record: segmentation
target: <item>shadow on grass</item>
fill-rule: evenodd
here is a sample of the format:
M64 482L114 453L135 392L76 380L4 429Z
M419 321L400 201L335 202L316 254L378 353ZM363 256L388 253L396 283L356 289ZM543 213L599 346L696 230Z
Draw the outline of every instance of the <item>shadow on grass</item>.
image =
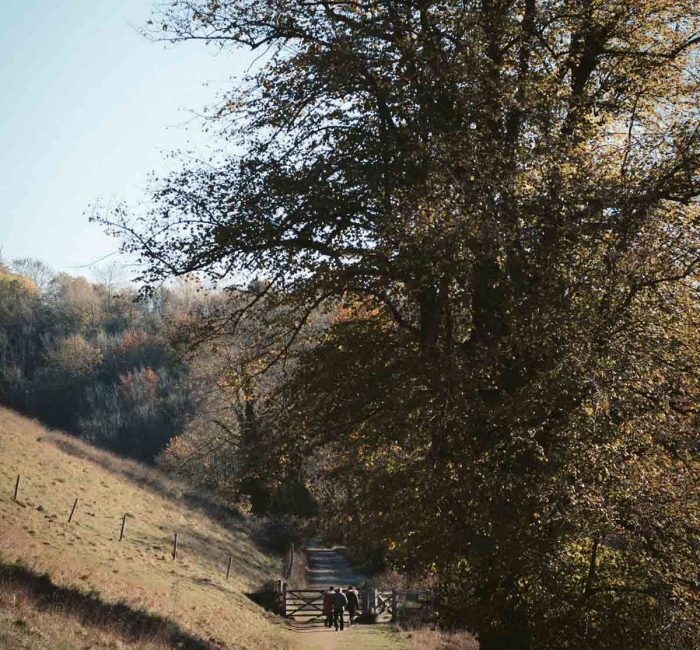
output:
M113 603L106 603L100 600L96 592L87 593L73 588L55 585L47 575L39 575L24 566L0 563L0 590L8 590L12 593L21 591L38 610L47 611L77 620L82 625L104 629L118 635L126 642L132 643L147 641L155 641L186 650L211 650L222 647L215 643L211 643L185 632L174 622L166 618L137 609L123 602Z
M276 584L272 581L266 581L257 591L244 594L248 598L254 603L268 611L278 614L280 613L279 602L279 595L277 591Z

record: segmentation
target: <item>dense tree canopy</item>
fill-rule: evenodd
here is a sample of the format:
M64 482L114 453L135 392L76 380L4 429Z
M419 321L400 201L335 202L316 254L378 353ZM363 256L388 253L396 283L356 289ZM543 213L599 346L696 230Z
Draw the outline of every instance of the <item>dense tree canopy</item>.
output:
M285 458L317 457L308 481L330 487L329 509L343 530L374 536L401 566L436 573L443 591L443 613L476 632L484 650L531 648L697 648L700 625L698 464L700 191L699 79L700 11L692 0L367 0L174 0L152 24L167 38L263 49L262 61L212 115L240 153L218 165L190 165L155 185L153 209L134 222L122 209L104 219L145 262L144 283L153 287L165 277L195 272L234 282L266 277L247 304L270 303L276 310L259 355L263 366L295 356L277 393L279 446ZM209 334L230 334L247 310L222 311L210 323ZM325 306L334 314L327 328L306 336L306 324Z
M178 304L179 291L162 289L150 302L136 303L134 290L124 286L116 296L108 287L64 274L56 274L38 260L24 259L12 262L13 273L0 261L0 402L36 416L51 426L60 427L98 444L152 463L172 437L182 432L193 411L192 392L187 382L189 368L176 353L168 336L174 314L185 320L191 315Z

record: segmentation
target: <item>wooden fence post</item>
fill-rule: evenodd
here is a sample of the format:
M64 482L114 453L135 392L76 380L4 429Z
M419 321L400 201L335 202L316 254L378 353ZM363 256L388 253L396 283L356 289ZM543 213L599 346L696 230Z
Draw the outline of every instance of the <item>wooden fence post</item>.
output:
M294 559L294 544L292 541L290 548L290 556L287 574L287 580L290 580L292 575Z
M283 581L282 588L282 615L285 619L287 615L287 583Z
M230 553L229 557L226 575L226 580L228 580L230 575L230 572L232 564L232 556Z
M79 498L76 498L73 505L68 519L68 523L71 523L74 514L78 503Z
M125 528L125 524L127 515L125 513L122 518L121 528L120 531L119 539L120 543L123 540Z
M174 538L172 556L173 560L175 560L177 556L178 544L178 534L176 531L174 534Z
M18 473L15 485L15 486L13 499L16 503L18 496L20 481L20 476Z
M395 623L398 619L398 594L396 588L393 588L391 598L392 598L391 615L391 621Z

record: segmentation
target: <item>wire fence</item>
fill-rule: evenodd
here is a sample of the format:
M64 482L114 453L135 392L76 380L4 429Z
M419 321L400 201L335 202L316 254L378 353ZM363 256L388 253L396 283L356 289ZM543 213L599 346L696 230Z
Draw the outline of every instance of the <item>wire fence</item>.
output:
M128 522L131 515L125 511L118 519L118 536L115 536L117 544L127 541L138 544L137 540L129 538L130 528ZM172 529L172 537L168 547L163 546L163 551L168 553L173 562L177 562L183 539L181 531ZM293 570L295 553L293 543L288 553L282 560L282 567L280 573L285 580L289 579ZM80 517L80 508L81 502L80 497L75 497L70 508L64 515L66 524L77 524ZM231 550L221 555L221 574L225 575L225 580L230 580L234 558L234 554ZM26 483L21 474L18 474L15 480L12 495L12 501L21 505L22 493ZM39 506L41 510L45 510L44 506Z

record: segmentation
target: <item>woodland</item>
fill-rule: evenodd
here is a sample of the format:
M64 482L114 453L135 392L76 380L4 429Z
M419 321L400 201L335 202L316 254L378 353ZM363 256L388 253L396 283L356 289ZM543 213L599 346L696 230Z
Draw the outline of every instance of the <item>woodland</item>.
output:
M39 260L24 258L0 264L0 402L35 417L48 426L65 430L91 443L149 464L156 464L189 478L195 485L239 503L243 500L254 515L313 515L317 507L302 483L259 480L252 462L258 447L254 402L246 402L246 393L229 380L245 366L243 333L224 349L223 359L218 349L188 346L188 332L214 311L233 307L237 297L205 291L197 280L189 276L143 300L124 280L124 275L115 264L103 269L98 283L54 271Z
M157 8L144 33L155 41L199 41L226 57L245 47L260 55L205 114L205 125L219 137L223 148L201 163L183 155L180 169L152 179L146 208L120 205L95 216L139 264L139 297L58 275L43 289L21 263L1 273L3 331L2 398L80 436L161 465L233 500L246 500L254 512L312 518L360 553L434 585L441 624L469 629L484 650L586 649L689 650L700 648L700 72L700 7L692 0L174 0Z
M84 278L55 273L39 260L22 259L0 265L0 394L5 404L37 417L50 426L67 430L92 442L151 463L173 435L181 429L191 410L192 398L188 388L187 366L176 359L163 326L166 319L186 310L189 299L187 290L163 291L150 302L135 302L133 290L117 289L112 279L93 284Z

